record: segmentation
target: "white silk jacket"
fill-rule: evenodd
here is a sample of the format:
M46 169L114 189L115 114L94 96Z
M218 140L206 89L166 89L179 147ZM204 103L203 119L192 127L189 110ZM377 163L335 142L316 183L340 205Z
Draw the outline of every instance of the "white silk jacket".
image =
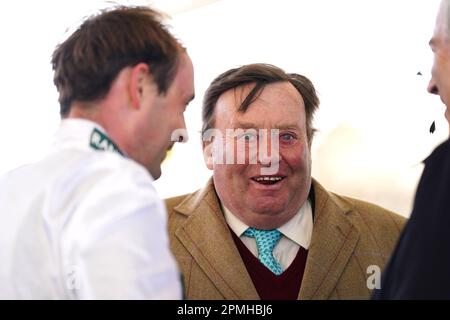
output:
M179 271L169 248L167 232L167 216L164 204L158 197L152 183L153 179L143 166L125 157L98 124L86 120L64 119L57 133L53 149L44 159L34 164L21 167L0 177L0 299L180 299L182 295Z

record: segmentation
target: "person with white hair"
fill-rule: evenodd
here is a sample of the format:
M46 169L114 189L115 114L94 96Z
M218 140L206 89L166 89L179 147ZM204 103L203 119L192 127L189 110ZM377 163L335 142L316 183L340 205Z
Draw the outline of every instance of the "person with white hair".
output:
M450 299L450 154L450 138L434 150L432 154L425 160L425 168L418 187L414 203L413 211L387 267L382 277L381 288L374 293L373 299ZM438 11L434 33L429 45L434 53L434 62L428 87L430 93L438 95L446 106L445 116L450 125L450 19L450 0L443 0Z

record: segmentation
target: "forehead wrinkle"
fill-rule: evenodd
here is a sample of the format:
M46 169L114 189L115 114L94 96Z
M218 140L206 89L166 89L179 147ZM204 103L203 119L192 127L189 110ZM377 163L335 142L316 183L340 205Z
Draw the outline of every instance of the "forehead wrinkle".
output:
M271 103L264 99L264 94L266 90L270 87L275 88L278 93L278 97L281 97L282 105L288 105L291 103L300 107L305 104L302 96L294 86L290 83L286 81L280 81L266 84L254 97L254 101L250 104L245 112L246 113L254 103L259 102L268 105ZM240 107L251 91L251 90L258 84L254 82L236 87L231 89L233 94L234 109L239 111L241 114ZM289 89L285 88L287 83ZM283 88L279 86L283 86Z
M292 105L300 107L304 106L304 101L302 96L298 90L289 82L278 82L272 83L267 85L261 93L261 94L258 98L260 101L269 104L264 98L264 91L269 88L273 89L277 94L278 102L280 106L287 106Z
M305 115L303 98L296 88L288 82L269 83L262 91L271 90L275 90L279 99L284 101L277 102L279 106L296 107L300 112L298 122L294 123L289 119L278 119L277 121L270 123L271 121L267 122L263 114L256 120L246 119L247 115L253 117L257 111L253 108L249 108L246 112L239 112L240 105L245 98L255 85L255 83L248 84L236 87L227 91L224 95L219 98L220 108L216 108L216 115L215 120L217 121L219 117L222 117L221 121L223 125L228 128L256 129L261 128L265 128L303 130L305 124L301 122ZM273 101L265 100L263 93L251 104L257 103L260 107L272 109L277 109L277 106L273 106Z

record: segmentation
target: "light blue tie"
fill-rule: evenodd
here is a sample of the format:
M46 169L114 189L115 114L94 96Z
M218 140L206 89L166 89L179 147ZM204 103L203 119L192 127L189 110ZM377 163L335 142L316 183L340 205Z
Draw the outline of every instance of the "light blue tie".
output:
M282 235L281 232L275 229L273 230L263 230L252 228L248 228L243 234L249 237L255 238L258 250L258 257L259 261L275 274L280 275L283 271L281 265L276 260L273 255L273 250L274 248L281 238Z

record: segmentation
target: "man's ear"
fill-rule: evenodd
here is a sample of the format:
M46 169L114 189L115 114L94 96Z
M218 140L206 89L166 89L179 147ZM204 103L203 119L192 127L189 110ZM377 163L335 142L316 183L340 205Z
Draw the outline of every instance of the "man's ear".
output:
M203 141L202 144L204 160L206 165L209 170L213 170L214 167L213 162L214 164L213 149L213 142L209 141Z
M144 96L144 89L146 84L149 80L150 76L150 70L148 65L144 63L140 63L133 67L131 72L130 87L130 92L131 104L134 108L139 109L141 104L141 102Z

